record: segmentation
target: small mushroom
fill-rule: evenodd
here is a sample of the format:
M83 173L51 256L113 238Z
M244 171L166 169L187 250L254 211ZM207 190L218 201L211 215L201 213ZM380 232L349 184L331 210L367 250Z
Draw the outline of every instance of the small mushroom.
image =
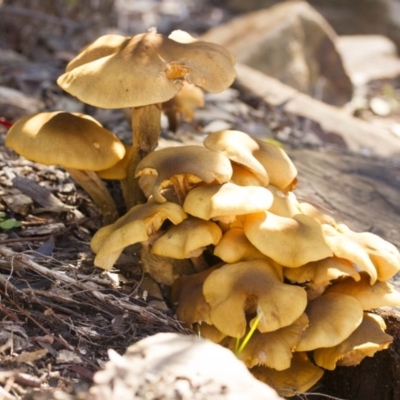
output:
M193 185L203 181L208 184L215 183L224 183L230 180L232 173L232 168L228 159L224 155L207 149L201 146L189 145L191 146L180 146L158 150L151 153L141 160L137 167L136 177L150 175L157 176L152 191L153 196L156 201L161 203L166 201L160 191L169 186L173 185L178 198L179 202L183 202L186 195Z
M166 219L170 220L174 224L178 224L188 217L181 207L177 204L168 202L162 204L151 202L142 205L138 205L129 210L126 214L117 220L114 224L103 227L93 236L91 243L91 247L96 255L94 265L109 271L125 248L136 243L147 241L151 235L158 231Z
M286 267L295 268L303 265L309 262L320 260L329 257L333 255L332 251L325 242L321 227L313 218L300 214L295 215L291 218L278 216L267 211L248 215L245 220L244 225L244 231L246 236L253 245L260 251L281 265Z
M169 129L174 132L176 132L178 127L178 120L179 116L182 116L184 120L188 122L193 120L196 107L204 107L204 93L200 88L192 84L185 82L184 83L181 90L171 99L166 102L162 103L162 110L168 119Z
M382 307L389 306L395 307L400 305L400 292L397 291L393 285L388 282L381 281L377 281L371 286L369 275L365 272L361 272L360 275L361 279L357 282L350 278L344 278L327 289L326 293L340 293L352 296L353 297L358 300L364 310L369 310Z
M237 354L238 358L244 362L249 369L257 365L261 365L281 371L290 368L292 358L294 349L299 342L304 331L308 325L308 319L307 315L303 313L299 318L290 325L272 332L262 333L256 330L242 351ZM236 340L231 341L231 347Z
M383 281L391 279L396 273L400 271L400 252L395 246L378 236L370 232L355 232L343 224L339 224L337 228L339 232L343 233L346 237L362 246L365 250L376 269L377 273L377 279Z
M393 337L385 333L386 325L382 317L369 313L364 313L363 321L353 333L349 337L339 344L333 347L316 349L314 352L314 359L317 365L328 370L334 370L337 366L353 366L357 365L366 357L373 357L376 352L388 348L393 340Z
M181 90L184 82L192 83L210 92L219 92L230 86L236 76L234 68L235 59L231 53L218 45L202 41L181 43L161 35L153 29L148 32L130 37L114 35L99 38L87 47L67 65L66 72L58 78L57 82L64 90L88 104L104 108L133 108L132 119L133 143L126 182L123 180L123 190L128 208L142 201L135 177L136 166L142 158L156 148L160 131L161 103L170 100Z
M94 172L112 167L125 156L125 148L121 141L111 132L102 127L100 123L87 115L57 111L39 113L26 116L17 121L9 130L6 139L5 144L21 155L33 161L48 165L58 165L62 167L83 187L99 208L104 218L106 223L114 222L118 216L117 210L113 199L104 184Z
M375 283L378 277L377 269L366 250L364 246L350 237L339 231L333 226L326 224L321 224L325 240L331 249L334 255L340 258L346 259L356 264L358 268L367 272L370 277L370 283L371 285Z
M161 236L155 240L151 248L151 253L161 256L179 259L191 258L197 269L204 269L203 265L198 266L197 261L207 246L212 245L216 245L221 240L222 232L216 223L210 221L206 221L193 217L189 217L179 224L171 227Z
M300 204L297 199L295 194L290 191L283 191L277 188L272 185L268 185L268 189L272 192L274 200L271 206L268 211L276 215L284 217L293 217L298 214L301 213L300 208Z
M290 368L282 371L278 371L274 369L263 366L256 366L249 371L259 380L267 384L276 390L279 395L286 397L293 397L300 393L305 393L315 385L322 377L324 373L322 369L316 366L309 359L306 353L300 352L294 352Z
M283 284L274 267L262 259L232 264L227 264L212 272L206 279L203 286L203 294L211 309L210 314L212 324L224 334L237 338L243 337L246 331L247 323L246 315L250 316L257 314L261 318L257 326L258 330L262 332L270 332L292 324L304 311L307 301L306 291L298 286Z
M263 186L267 186L270 182L268 174L262 164L254 157L253 153L261 148L259 145L254 139L244 132L233 130L224 130L209 134L204 141L204 146L214 151L220 152L226 155L230 160L254 174Z
M178 320L182 321L191 329L195 323L201 324L204 322L211 326L212 323L210 317L210 307L204 297L202 289L205 280L217 267L213 267L195 274L180 277L173 283L171 291L171 302L176 305L176 313Z
M309 326L305 331L299 343L296 347L296 351L308 351L324 347L332 347L337 345L350 336L361 323L363 318L363 311L360 303L354 298L348 295L336 293L328 293L320 296L309 303L305 311L309 319Z
M184 210L189 214L205 220L218 220L229 223L235 221L236 216L244 215L268 209L271 205L273 200L273 196L267 188L255 186L239 186L231 182L219 185L205 186L199 186L191 190L187 195L183 205Z

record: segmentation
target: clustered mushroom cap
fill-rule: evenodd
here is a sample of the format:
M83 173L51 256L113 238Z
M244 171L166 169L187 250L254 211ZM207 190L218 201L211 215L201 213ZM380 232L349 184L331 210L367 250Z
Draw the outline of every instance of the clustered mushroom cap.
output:
M121 37L117 35L109 35L100 38L87 47L73 60L69 64L65 73L58 78L57 82L62 88L82 101L91 105L104 108L120 108L137 107L165 102L173 97L181 90L184 80L201 87L210 92L220 92L231 85L236 76L234 68L235 58L229 51L218 45L202 41L196 41L189 43L179 43L152 30L148 32L130 37Z
M302 352L294 352L290 368L281 371L263 366L257 366L251 369L252 374L261 381L273 387L281 396L288 397L292 397L300 393L304 393L316 384L323 376L323 370L310 361L306 353Z
M206 246L211 245L215 245L221 240L222 232L216 223L210 221L206 221L193 217L189 217L180 223L172 227L154 242L151 249L152 253L162 256L180 259L195 257L201 254Z
M194 146L181 146L163 149L152 152L142 159L139 163L136 169L136 177L151 175L156 176L152 190L153 197L159 202L163 202L167 200L161 195L161 190L174 184L174 179L178 181L189 184L203 182L208 184L213 183L221 183L228 182L232 175L232 168L228 158L220 153L209 150L201 146Z
M248 214L261 211L269 208L273 201L272 193L267 189L263 187L251 186L239 186L231 182L219 185L205 186L198 186L191 190L187 195L183 205L184 210L189 214L205 220L214 219L219 219L222 217L232 217L234 221L236 216Z
M253 153L259 149L259 144L252 138L248 135L240 131L230 130L225 130L212 133L207 136L204 141L204 146L212 150L220 152L226 155L230 160L248 170L257 177L264 187L270 183L268 173L262 164L254 157Z
M91 171L96 171L110 168L123 158L125 154L125 148L121 141L113 133L102 127L100 123L88 115L56 111L39 113L26 116L18 120L9 130L5 141L6 145L27 159L47 165L59 165L67 168Z
M249 369L257 365L263 365L276 370L281 371L290 368L292 358L294 349L299 342L304 331L308 325L308 316L304 313L290 325L272 332L262 333L256 330L242 351L238 354L238 358L244 362ZM231 339L232 346L234 346L235 339Z
M210 315L212 323L222 332L231 337L240 338L245 334L247 325L246 314L257 313L261 318L256 328L262 332L269 332L290 325L303 313L307 303L307 296L305 290L298 286L284 284L273 266L263 260L257 260L225 265L211 273L205 281L203 287L204 297L211 308Z
M120 218L113 224L105 226L96 232L91 241L91 248L96 254L95 265L106 270L110 270L124 249L128 246L137 243L147 241L152 234L159 230L161 226L166 219L170 220L173 224L177 224L183 221L188 216L179 205L170 202L161 204L152 202L135 206L128 211L124 216Z
M360 272L361 279L357 282L350 278L345 278L334 284L327 289L325 293L340 293L352 296L354 298L359 302L364 310L369 310L382 307L389 306L395 307L400 305L400 293L395 289L393 285L388 282L382 281L376 281L372 286L370 283L370 279L368 274L364 272Z
M363 321L349 337L339 344L333 347L316 349L314 352L314 359L317 365L329 370L334 370L337 366L353 366L357 365L366 357L372 357L378 351L388 348L392 341L393 337L385 333L386 325L382 317L375 314L368 313L364 313Z
M296 347L296 351L308 351L324 347L333 347L340 343L348 337L361 324L363 316L363 310L360 303L354 297L338 293L324 294L309 302L305 311L309 319L309 326L305 331L299 343Z
M325 242L321 227L315 220L305 215L300 214L296 215L291 218L286 217L282 217L266 211L252 214L247 216L244 223L244 231L246 236L249 240L258 250L283 266L295 268L312 261L316 261L333 255L331 250Z

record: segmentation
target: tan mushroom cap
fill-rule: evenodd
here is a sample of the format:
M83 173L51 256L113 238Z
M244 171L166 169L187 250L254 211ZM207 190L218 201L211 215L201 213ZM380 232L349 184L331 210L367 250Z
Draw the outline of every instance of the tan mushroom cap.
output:
M125 156L125 148L121 141L111 132L102 127L100 123L87 115L57 111L39 113L26 116L18 120L9 130L5 141L6 145L27 159L47 165L59 165L67 168L94 171L110 168Z
M259 150L256 150L253 154L256 159L261 163L267 172L269 177L269 183L281 190L290 190L296 185L297 169L285 151L276 145L259 139L253 139L259 144Z
M205 186L200 186L193 189L188 193L184 202L183 207L187 213L205 220L214 219L221 219L221 217L233 217L231 222L235 220L235 216L243 215L266 210L271 206L273 199L271 192L267 189L263 187L253 186L240 186L229 182L221 185Z
M349 276L356 281L359 281L361 278L359 273L349 261L335 257L329 257L320 261L311 262L297 268L284 268L284 275L291 283L306 283L308 298L311 300L320 295L331 285L333 281L340 278Z
M290 325L272 332L262 333L256 330L242 351L237 354L238 358L244 362L249 369L257 365L261 365L281 371L290 368L294 348L299 342L304 331L308 325L308 317L303 313L297 320ZM232 339L230 347L234 346L235 339Z
M166 148L152 152L142 159L139 163L136 170L136 177L147 175L156 175L157 177L152 192L155 200L159 202L164 202L165 200L161 193L162 189L172 185L177 182L179 186L190 187L191 184L202 182L208 183L221 183L228 182L232 175L232 168L228 158L222 154L212 151L201 146L190 145L188 146L182 146Z
M150 236L158 230L166 219L170 220L173 224L177 224L183 221L188 216L179 205L170 202L161 204L152 202L147 203L135 206L128 211L124 216L117 220L114 224L106 226L97 231L93 237L91 243L92 250L97 254L94 262L95 266L108 270L110 270L119 257L125 247L130 245L148 240Z
M277 188L272 185L269 185L268 188L272 193L274 197L274 201L268 211L276 215L284 217L292 217L300 213L301 213L300 208L299 209L300 204L297 199L295 194L290 191L283 191Z
M204 94L202 90L198 87L192 84L184 82L182 88L173 98L162 104L163 111L171 111L181 115L185 121L190 121L193 119L196 107L204 107Z
M108 43L109 35L105 38L100 38L87 47L69 65L66 72L58 78L57 82L62 88L82 101L91 105L104 108L117 108L136 107L164 102L175 96L182 87L183 80L201 87L210 92L218 92L222 91L231 85L236 76L234 68L235 58L229 51L218 45L202 41L195 41L191 43L179 43L152 30L132 37L121 38L116 35L111 36L111 43Z
M355 242L359 243L365 250L376 269L377 273L377 279L384 281L391 279L396 273L400 271L400 252L395 246L375 234L368 232L355 232L343 224L339 224L337 228L339 232L343 233L348 238Z
M206 221L193 217L189 217L177 225L171 227L153 243L151 250L155 255L180 259L195 257L201 254L207 245L215 245L221 240L222 232L216 223L210 221Z
M345 278L327 289L327 293L340 293L352 296L353 297L358 300L364 310L368 310L387 306L391 306L393 307L400 306L400 294L392 284L382 281L377 281L372 285L370 284L369 275L365 272L360 272L361 280L357 282L350 278Z
M378 273L376 267L372 261L363 245L339 231L331 225L323 224L322 227L325 239L335 256L346 259L354 263L361 269L368 273L370 277L370 284L374 284L378 277Z
M299 287L282 283L279 276L272 265L263 260L256 260L225 265L211 273L205 281L203 287L204 297L211 307L210 314L212 323L219 330L225 334L236 338L244 335L247 327L246 314L250 315L256 313L262 318L256 328L262 332L270 332L292 324L304 311L307 301L306 291Z
M333 217L329 215L324 213L311 204L306 202L302 202L299 204L299 208L300 212L306 215L315 219L318 223L323 224L332 225L330 226L336 227L337 226L336 222Z
M224 154L232 161L247 169L255 175L262 184L263 186L267 186L270 182L268 174L262 164L254 157L253 153L261 147L259 145L254 139L244 132L233 130L225 130L212 133L207 136L204 141L204 146L212 150L220 152Z
M382 317L369 313L364 313L363 321L359 326L349 337L339 344L333 347L316 349L314 352L314 359L317 365L328 370L334 370L337 366L353 366L357 365L366 357L373 357L376 352L388 348L393 340L393 337L385 333L386 325Z
M332 347L337 345L350 336L361 323L363 318L363 310L360 303L356 299L351 296L337 293L327 293L315 299L309 303L305 311L309 319L309 326L305 331L300 342L296 347L296 351L308 351L323 347Z
M225 262L231 264L242 261L265 260L274 267L283 283L283 268L268 257L263 254L251 244L245 235L242 228L231 228L224 233L221 239L214 249L214 255L218 257Z
M131 147L125 144L124 143L125 151L125 156L119 161L115 164L109 168L98 171L96 171L97 175L102 179L107 180L121 180L126 179L127 175L129 160L129 155Z
M203 294L203 286L205 279L216 269L213 267L195 274L180 277L173 283L171 291L171 302L176 305L176 313L178 320L182 321L187 324L189 328L193 328L193 324L205 322L210 326L212 323L210 317L210 307Z
M240 186L264 186L261 180L256 177L257 176L244 167L239 164L232 162L232 165L233 173L230 181Z
M194 333L198 335L198 336L209 340L213 342L218 344L222 342L226 337L226 335L219 331L215 326L203 322L201 323L197 323L193 324L193 329Z
M331 250L325 242L321 227L315 220L305 215L300 214L296 215L291 218L278 216L267 211L263 213L255 213L247 216L244 225L244 231L246 236L253 245L260 251L281 265L287 267L295 268L303 265L309 262L320 260L334 255Z
M324 373L322 369L314 365L308 358L306 353L294 352L290 368L282 371L278 371L274 369L261 366L254 367L250 371L256 378L272 387L277 391L279 395L286 397L292 397L300 393L305 393L317 383L322 377Z

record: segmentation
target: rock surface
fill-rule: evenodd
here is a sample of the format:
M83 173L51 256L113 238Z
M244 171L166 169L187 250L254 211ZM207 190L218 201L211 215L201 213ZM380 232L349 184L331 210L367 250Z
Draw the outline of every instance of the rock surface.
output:
M242 16L209 31L203 35L202 39L220 44L232 51L236 56L238 61L261 71L302 92L310 95L330 104L341 105L349 101L352 95L352 84L344 68L340 55L335 47L336 34L323 17L308 4L302 2L284 2L268 9L259 11Z
M127 349L126 353L122 357L112 350L109 354L110 360L106 365L104 370L95 374L94 379L95 383L90 392L93 396L93 400L110 400L117 399L132 400L137 399L178 400L276 400L281 399L274 390L254 378L243 364L234 355L231 351L209 341L193 336L186 336L170 333L160 333L142 340Z

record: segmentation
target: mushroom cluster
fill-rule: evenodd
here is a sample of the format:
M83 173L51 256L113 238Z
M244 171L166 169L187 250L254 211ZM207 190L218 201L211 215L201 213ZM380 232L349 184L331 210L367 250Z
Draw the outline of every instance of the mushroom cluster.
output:
M136 167L136 176L148 202L136 207L116 222L99 230L93 238L92 249L96 253L95 266L110 270L125 247L135 243L143 243L144 268L158 282L170 287L170 302L175 305L177 317L200 335L235 351L255 376L275 388L281 395L289 397L309 389L321 378L324 369L333 370L337 365L346 366L356 365L364 358L388 347L393 338L386 333L383 319L370 311L383 306L400 306L400 295L388 281L400 270L400 254L396 247L377 236L367 232L358 233L339 223L310 204L299 201L293 191L297 180L296 168L285 152L273 144L253 138L242 132L229 130L212 133L206 138L203 146L185 146L156 150L144 158ZM237 351L239 341L247 343Z

